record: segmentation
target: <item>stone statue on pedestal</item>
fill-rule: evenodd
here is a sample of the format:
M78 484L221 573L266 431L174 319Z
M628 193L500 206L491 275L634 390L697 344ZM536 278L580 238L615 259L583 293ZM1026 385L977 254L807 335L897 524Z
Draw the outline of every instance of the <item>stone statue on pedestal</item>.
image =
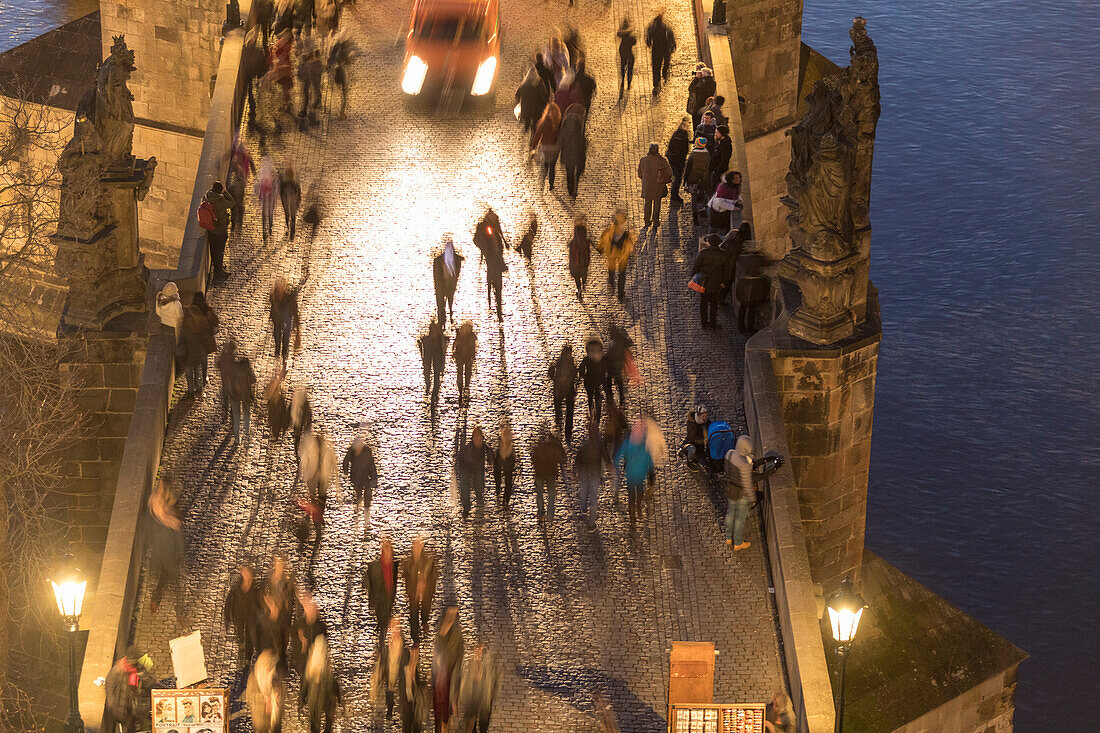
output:
M869 211L871 170L876 127L880 112L877 51L866 31L866 20L857 16L852 25L851 65L840 73L817 82L807 100L809 107L803 119L791 131L791 161L786 179L788 191L783 201L787 208L793 249L781 264L780 275L798 285L803 300L787 324L791 334L817 344L833 344L851 335L865 318L869 267L870 222Z
M125 313L142 312L147 308L145 295L148 273L138 247L137 204L149 190L157 163L156 158L138 159L132 155L134 120L131 93L126 84L134 68L134 53L127 48L123 36L117 36L109 58L97 67L94 85L78 105L73 137L62 153L58 164L62 177L58 230L54 238L57 247L56 268L68 280L69 292L61 328L101 329L112 319Z

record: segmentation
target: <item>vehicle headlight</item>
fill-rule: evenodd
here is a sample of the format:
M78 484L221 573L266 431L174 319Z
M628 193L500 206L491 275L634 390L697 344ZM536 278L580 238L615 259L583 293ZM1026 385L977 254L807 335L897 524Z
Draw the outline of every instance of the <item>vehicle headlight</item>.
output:
M412 55L407 62L402 82L402 90L406 93L412 95L419 94L424 82L428 68L427 64L416 55Z
M471 90L471 95L480 96L487 94L490 90L494 79L498 61L496 56L490 56L481 63L476 74Z

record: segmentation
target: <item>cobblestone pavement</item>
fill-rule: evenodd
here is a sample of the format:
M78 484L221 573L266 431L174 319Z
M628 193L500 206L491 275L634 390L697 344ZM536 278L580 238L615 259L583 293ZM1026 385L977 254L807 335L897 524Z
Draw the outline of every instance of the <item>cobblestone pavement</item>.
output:
M281 220L269 245L262 242L257 206L251 198L243 237L230 240L229 281L211 293L224 325L218 339L235 336L253 359L261 385L276 368L265 296L277 274L303 279L303 344L290 363L289 386L310 385L316 424L335 441L338 458L364 425L378 449L381 482L369 520L356 511L343 485L334 489L316 569L319 602L330 625L335 666L349 700L340 730L381 730L365 698L375 631L357 582L366 561L377 555L379 536L388 534L403 557L416 533L427 535L443 566L434 615L446 604L458 603L467 646L487 641L503 664L503 683L493 717L495 730L595 731L591 689L608 690L624 731L659 731L667 718L668 652L673 641L715 641L718 649L714 696L717 701L763 701L784 682L758 520L749 521L750 551L733 554L720 535L724 500L674 458L658 471L656 512L631 536L625 512L601 496L599 530L590 534L576 518L575 481L568 478L556 521L543 531L538 527L526 445L553 410L546 371L551 356L568 340L580 354L585 336L621 323L632 336L644 385L628 395L628 408L649 410L665 428L670 448L679 444L686 412L698 401L741 426L742 341L728 313L721 332L700 332L696 302L684 285L695 249L689 216L668 217L657 235L645 230L639 238L624 305L609 296L598 255L584 303L578 301L566 267L565 246L575 212L586 213L596 237L619 204L626 206L636 227L642 220L636 166L650 138L665 144L681 113L695 45L689 4L681 3L667 13L679 41L669 90L651 98L648 57L641 43L633 90L618 104L614 27L627 14L641 34L656 6L638 2L503 2L504 44L500 95L492 111L431 115L406 108L400 96L401 36L409 1L382 6L361 2L346 24L363 51L352 72L349 116L304 133L287 131L273 148L276 164L293 157L305 189L323 202L326 216L313 245L284 240ZM162 674L171 674L167 639L200 628L213 681L240 689L235 643L222 630L221 606L233 562L246 555L264 564L273 551L284 550L303 569L286 524L294 494L295 459L290 439L271 443L262 412L253 414L253 440L248 450L233 450L219 409L217 374L205 395L176 407L164 452L164 466L181 476L187 548L181 587L173 597L193 624L181 627L167 602L157 616L149 614L149 583L142 586L134 641L151 652ZM600 85L588 124L590 158L575 206L558 191L540 192L536 170L524 166L526 142L510 111L527 55L566 19L583 30L590 69ZM429 257L449 231L468 260L458 288L456 318L472 318L480 335L471 402L459 408L450 358L438 412L429 410L415 339L435 310ZM522 449L514 511L503 518L490 495L483 513L466 524L451 510L447 496L457 430L480 422L493 437L502 416L509 416ZM500 214L508 239L517 239L531 210L541 221L532 267L510 252L501 329L485 302L484 273L469 235L487 203ZM303 728L292 712L288 730ZM259 160L258 139L247 140Z

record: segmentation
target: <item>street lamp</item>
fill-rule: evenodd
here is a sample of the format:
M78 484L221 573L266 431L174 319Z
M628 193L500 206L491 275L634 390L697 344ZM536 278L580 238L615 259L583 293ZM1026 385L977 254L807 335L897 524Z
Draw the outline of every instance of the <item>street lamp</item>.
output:
M862 614L867 607L862 597L856 593L850 580L846 578L841 584L839 589L827 599L827 609L833 637L837 644L836 651L840 661L839 684L839 698L835 726L835 733L841 733L843 729L845 670L848 654L857 631Z
M70 710L65 729L65 733L84 733L84 724L79 714L77 693L78 677L76 667L76 650L79 621L86 589L87 581L76 565L72 555L67 553L59 570L50 581L61 617L68 630L69 645L70 693Z

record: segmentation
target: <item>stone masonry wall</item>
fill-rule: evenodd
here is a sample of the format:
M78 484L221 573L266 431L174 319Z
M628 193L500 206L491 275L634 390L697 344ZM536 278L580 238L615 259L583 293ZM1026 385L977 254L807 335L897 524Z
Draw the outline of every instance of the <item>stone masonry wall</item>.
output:
M85 438L70 451L62 467L68 490L68 515L72 529L71 540L74 552L94 587L94 577L98 571L111 516L116 480L138 388L147 341L144 336L121 333L89 332L59 338L59 346L63 351L63 368L82 385L76 401L91 420Z
M822 584L826 596L847 576L858 582L863 553L870 454L878 347L877 338L852 350L835 349L816 357L812 351L773 353L773 363L796 483L813 580Z
M152 184L144 201L138 204L139 234L139 245L145 256L146 266L153 268L174 268L177 263L187 221L195 179L203 144L203 138L150 127L135 127L134 148L141 156L156 155L159 163Z
M738 92L746 100L743 114L744 134L746 142L792 123L797 106L803 0L742 0L729 5L727 12Z
M941 706L896 729L892 733L939 733L946 730L955 733L1012 733L1018 672L1018 666L1014 666L1007 671L997 675L970 689Z
M751 179L754 233L756 241L763 243L765 254L769 260L778 261L786 255L790 248L789 228L786 221L788 210L780 201L787 191L785 179L790 161L790 142L787 132L791 127L786 126L746 142L747 176Z

